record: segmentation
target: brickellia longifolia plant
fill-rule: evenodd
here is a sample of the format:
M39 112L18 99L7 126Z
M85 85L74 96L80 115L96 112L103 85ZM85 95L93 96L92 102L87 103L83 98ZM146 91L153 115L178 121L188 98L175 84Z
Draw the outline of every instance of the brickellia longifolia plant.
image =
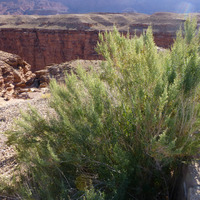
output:
M196 29L197 24L195 20L187 20L184 25L184 30L177 33L177 37L171 49L158 53L154 42L151 27L139 37L122 36L115 27L114 32L107 32L99 35L99 42L96 50L106 59L100 70L92 69L87 73L83 68L78 67L76 74L67 75L65 84L59 85L55 80L50 83L52 97L49 105L55 109L56 116L45 119L39 115L37 111L33 109L28 113L23 115L23 119L18 124L14 131L8 132L8 143L16 148L19 169L26 169L21 174L21 178L16 183L23 199L29 199L110 199L118 199L122 200L133 199L170 199L176 181L176 177L182 163L189 160L196 154L199 147L200 99L199 83L200 79L200 35Z

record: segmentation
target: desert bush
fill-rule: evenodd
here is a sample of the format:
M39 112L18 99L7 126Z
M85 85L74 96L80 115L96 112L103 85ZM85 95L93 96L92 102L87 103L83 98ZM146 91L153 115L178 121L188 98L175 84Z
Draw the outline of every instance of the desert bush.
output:
M25 199L166 199L170 199L181 163L189 160L196 154L199 147L199 98L200 92L199 87L200 67L199 44L199 34L196 29L196 21L187 20L184 30L177 33L177 38L171 49L158 53L154 42L151 27L139 37L122 36L115 27L114 32L107 32L99 35L99 42L96 49L106 60L98 72L91 67L90 72L86 72L82 67L78 68L76 74L66 75L65 84L59 85L54 79L50 84L52 96L50 106L55 109L56 114L45 119L34 109L23 115L23 119L18 124L14 131L7 133L9 138L8 142L16 147L19 169L23 169L21 175L20 190Z

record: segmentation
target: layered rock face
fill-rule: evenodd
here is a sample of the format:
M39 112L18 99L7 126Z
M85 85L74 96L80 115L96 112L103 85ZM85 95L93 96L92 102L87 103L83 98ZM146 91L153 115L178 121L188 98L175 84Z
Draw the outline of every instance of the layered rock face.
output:
M44 68L45 66L54 64L55 63L61 63L72 60L77 59L82 59L93 60L100 59L100 56L95 52L95 48L98 37L98 31L88 31L58 30L40 30L26 29L22 30L12 29L0 29L0 48L1 50L17 54L24 58L27 62L31 64L33 71L39 70Z
M27 63L21 58L19 56L1 51L0 52L0 97L2 97L6 100L8 100L13 97L15 97L22 92L24 92L24 89L30 87L33 83L36 75L35 74L31 72L31 66Z
M98 39L99 32L112 31L114 25L117 26L118 30L125 34L129 31L132 35L136 34L139 35L146 30L149 25L152 25L155 42L159 47L169 48L172 44L176 36L176 31L178 30L185 20L185 15L169 13L157 13L152 15L138 14L134 13L130 14L101 14L95 13L93 14L76 14L47 16L43 17L41 16L2 16L0 19L0 50L1 50L19 55L29 63L31 64L33 72L34 71L42 69L46 66L55 63L57 64L76 59L95 60L102 58L96 53L95 49ZM200 20L200 15L196 14L197 19Z

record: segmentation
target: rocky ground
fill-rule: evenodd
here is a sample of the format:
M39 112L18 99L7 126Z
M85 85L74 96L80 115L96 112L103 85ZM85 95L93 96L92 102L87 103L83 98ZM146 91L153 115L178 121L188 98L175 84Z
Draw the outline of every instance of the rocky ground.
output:
M15 168L17 167L17 163L15 159L15 152L13 148L6 145L7 138L4 134L4 132L12 128L14 124L15 120L20 119L20 111L25 111L29 109L29 105L36 107L39 112L45 117L48 111L53 112L53 110L48 107L48 102L50 95L48 88L29 88L28 92L24 92L19 95L18 94L18 98L9 98L9 100L4 97L0 97L0 191L1 189L1 183L9 183L15 173ZM91 66L98 68L101 62L102 61L86 61L81 60L77 61L67 62L60 65L56 65L50 66L45 70L43 70L36 72L36 78L40 76L40 82L41 84L45 83L46 78L44 77L49 76L55 79L60 82L64 82L65 74L66 72L70 73L75 70L76 66L81 65L85 66L86 69ZM10 200L14 198L0 195L0 200L3 199ZM0 60L3 58L0 56ZM7 55L11 56L10 54Z
M39 112L44 116L46 116L47 112L49 109L48 104L49 94L47 89L42 89L38 92L33 92L28 94L31 99L13 99L9 101L6 101L2 99L4 98L0 98L0 184L3 183L7 183L12 179L14 174L15 174L15 168L17 167L17 163L15 159L15 152L13 148L6 145L7 138L6 137L3 133L14 125L14 121L20 118L20 111L25 111L29 109L29 105L36 107ZM0 195L0 200L3 199L11 200L13 198ZM1 189L1 185L0 185L0 189Z

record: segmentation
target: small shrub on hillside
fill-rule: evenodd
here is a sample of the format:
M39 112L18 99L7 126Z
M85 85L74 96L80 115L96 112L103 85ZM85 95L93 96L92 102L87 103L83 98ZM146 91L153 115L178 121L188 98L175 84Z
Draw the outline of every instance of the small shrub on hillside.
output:
M51 81L51 107L55 109L58 117L49 117L47 121L33 109L29 113L24 115L16 130L9 132L9 143L15 146L18 154L19 166L27 170L22 177L21 185L25 199L126 199L169 199L175 183L175 179L182 161L186 161L196 154L199 147L199 134L195 134L199 131L200 116L199 91L200 70L199 34L196 30L196 22L187 20L185 24L184 32L179 31L175 42L171 49L164 52L158 53L154 42L151 27L140 37L124 37L115 28L113 32L108 32L99 35L100 41L96 49L106 60L98 74L94 69L87 73L81 66L77 70L77 74L67 75L64 85L60 85L55 81Z

